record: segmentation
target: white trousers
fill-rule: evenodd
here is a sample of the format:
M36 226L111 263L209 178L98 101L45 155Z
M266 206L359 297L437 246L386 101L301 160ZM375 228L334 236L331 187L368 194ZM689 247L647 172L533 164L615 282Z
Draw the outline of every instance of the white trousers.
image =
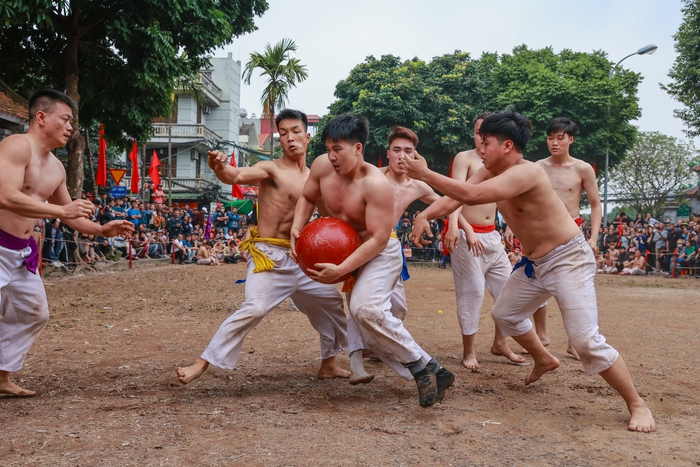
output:
M31 252L29 248L19 251L11 250L0 246L0 369L9 372L19 371L22 367L28 351L43 330L49 318L49 313L46 295L41 277L28 271L23 263L24 259Z
M622 272L625 273L625 272L631 275L639 275L641 276L646 275L646 271L644 269L638 268L624 268Z
M512 269L498 232L480 233L476 234L484 246L484 252L477 259L468 248L466 240L466 233L461 229L458 246L452 254L452 269L455 286L458 321L463 335L474 335L478 330L479 319L486 287L494 300L498 297L509 276Z
M620 355L605 339L599 332L598 321L597 302L594 284L596 268L594 255L584 236L580 234L564 245L557 247L541 258L534 260L534 274L529 279L525 273L525 267L520 267L510 275L494 306L492 313L494 319L505 336L520 336L526 333L532 328L532 324L528 318L534 313L544 300L552 296L556 299L562 314L562 319L569 339L578 353L585 370L590 375L597 374L611 367Z
M374 258L368 262L359 270L353 290L348 295L348 302L351 318L360 336L353 338L356 349L363 348L369 349L400 376L408 380L414 378L403 364L421 361L426 364L432 359L414 340L408 331L404 328L402 320L392 314L392 297L400 309L401 296L403 296L403 306L405 310L405 295L402 284L397 293L399 297L393 297L399 281L402 267L401 246L397 239L390 238L386 248Z
M316 282L310 279L288 255L288 249L262 243L257 243L256 247L268 256L275 266L271 271L254 273L255 264L249 255L247 263L248 270L245 286L245 300L240 309L235 312L221 324L201 358L222 369L232 370L235 366L245 337L270 311L286 299L291 298L299 310L305 314L314 328L320 334L321 352L323 359L331 358L347 348L346 318L342 297L334 285Z

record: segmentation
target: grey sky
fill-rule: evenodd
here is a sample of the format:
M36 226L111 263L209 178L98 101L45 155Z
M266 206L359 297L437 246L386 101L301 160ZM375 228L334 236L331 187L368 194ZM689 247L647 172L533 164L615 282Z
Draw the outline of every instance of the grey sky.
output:
M556 53L565 48L585 52L603 49L614 63L643 46L653 43L660 47L654 55L633 56L623 62L624 67L642 74L644 79L638 90L642 116L635 124L644 131L657 131L684 139L682 122L673 116L673 109L681 106L659 87L660 82L669 83L668 73L676 56L672 36L677 30L682 19L678 0L496 1L355 0L351 2L334 0L269 0L270 8L256 23L259 29L240 38L214 55L221 56L230 51L244 65L252 51L262 51L266 43L275 43L285 36L293 39L299 48L296 56L308 68L309 78L290 93L289 106L313 114L326 115L328 105L335 100L333 93L337 82L347 77L351 69L370 55L395 54L406 60L415 57L428 61L436 56L462 49L478 59L484 51L509 54L516 45L525 44L531 48L553 47ZM242 86L241 106L259 116L261 112L260 95L265 81L255 73L249 86Z

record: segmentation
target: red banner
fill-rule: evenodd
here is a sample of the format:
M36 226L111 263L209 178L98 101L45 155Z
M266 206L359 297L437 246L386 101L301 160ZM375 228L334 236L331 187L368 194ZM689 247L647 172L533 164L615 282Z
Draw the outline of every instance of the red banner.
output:
M106 143L104 139L104 135L103 124L100 124L99 136L98 157L98 162L96 180L96 184L105 188L107 183L106 150Z
M132 164L131 181L131 186L130 191L135 194L139 194L139 179L138 156L138 149L136 140L134 140L132 149L129 158Z

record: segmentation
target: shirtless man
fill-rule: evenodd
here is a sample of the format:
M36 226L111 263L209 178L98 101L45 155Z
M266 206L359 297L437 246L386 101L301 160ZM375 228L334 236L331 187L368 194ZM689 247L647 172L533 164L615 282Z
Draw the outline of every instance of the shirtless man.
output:
M589 375L600 374L624 399L631 416L627 429L633 431L650 432L656 430L653 416L637 392L623 358L599 333L594 282L595 272L595 258L582 233L553 189L546 172L540 165L525 160L522 154L531 134L531 125L528 119L510 109L485 118L480 128L483 145L480 151L485 166L466 183L447 178L429 170L424 158L404 159L402 165L410 176L424 181L446 195L415 219L412 237L417 240L429 229L427 220L452 212L459 204L476 205L496 202L500 211L521 242L524 256L530 261L523 261L509 277L494 306L492 316L505 336L511 336L532 355L535 365L524 384L531 384L548 372L558 368L560 362L546 350L528 319L542 302L552 295L557 299L568 336L579 354L584 368Z
M11 136L0 142L0 251L0 362L0 392L20 396L33 396L36 392L21 388L10 381L8 373L20 371L27 353L44 328L50 316L42 279L37 273L39 254L36 242L31 236L36 220L42 218L57 218L79 232L108 237L133 233L133 225L123 219L101 225L88 220L96 208L89 200L71 200L66 184L66 174L62 163L50 152L56 148L65 146L73 130L71 123L76 104L69 96L55 90L38 90L29 97L30 124L27 134Z
M387 155L389 162L387 167L380 168L391 184L394 196L393 225L398 225L403 213L407 213L406 208L413 202L419 199L428 205L441 198L424 182L409 178L399 166L399 160L403 157L412 157L419 143L418 137L412 130L399 126L395 126L388 136L388 146ZM355 339L360 336L353 320L349 320L348 327L351 373L350 384L367 383L372 382L373 376L366 373L362 360L362 352L357 352L365 347L361 339ZM401 254L404 267L391 296L391 313L402 322L405 318L408 310L403 281L409 278L403 254ZM466 222L460 215L454 222Z
M334 356L347 348L346 319L342 297L334 286L317 283L308 278L289 256L289 239L295 207L310 171L306 166L306 151L310 137L307 131L307 116L299 111L286 109L277 116L276 122L284 157L276 160L259 162L252 167L235 167L227 163L227 155L219 151L208 152L208 163L219 179L226 184L259 184L259 194L257 227L251 225L249 239L241 243L241 249L246 250L248 271L245 288L245 300L241 307L224 321L201 356L193 365L177 369L178 380L184 385L201 376L210 364L229 370L234 370L245 337L270 311L290 296L298 308L304 313L321 337L322 362L318 378L349 377L350 372L339 367Z
M216 266L220 264L215 256L211 253L211 246L208 240L204 240L197 251L195 258L196 264L201 265L207 265Z
M551 156L535 162L545 170L551 182L555 192L563 202L569 213L580 228L584 222L580 212L580 202L583 191L587 194L591 208L591 236L588 242L594 253L598 252L597 240L602 220L602 210L595 173L591 165L571 156L569 150L578 128L577 124L566 117L557 117L552 120L546 129L548 146ZM546 347L550 342L547 331L547 305L546 303L533 314L536 332ZM579 357L572 344L569 340L566 351L578 361ZM512 243L512 232L506 231L506 240Z
M316 270L309 273L317 281L330 284L347 274L357 271L353 290L348 296L348 305L352 319L359 330L362 341L374 354L407 380L415 377L421 406L428 407L443 399L447 388L454 382L454 376L418 346L401 321L391 313L390 298L402 271L401 246L398 240L390 236L397 219L394 203L386 203L395 197L391 184L385 175L376 167L364 161L363 152L369 133L369 124L366 119L360 119L349 114L342 114L332 120L324 127L322 137L328 153L317 157L311 166L311 172L295 210L292 231L292 251L294 255L296 238L320 201L324 204L324 211L348 223L357 230L364 243L339 265L328 263L315 263Z
M635 249L633 260L624 262L624 268L620 274L623 275L646 275L646 267L647 263L645 257L641 253L639 249Z
M486 286L495 301L512 270L499 233L495 229L496 203L489 203L484 205L471 206L465 205L450 215L448 229L444 239L447 249L451 254L453 275L455 286L458 319L462 334L463 348L462 365L468 369L475 370L480 368L476 355L474 344ZM452 178L461 182L468 180L483 166L479 152L482 142L478 130L487 113L476 117L474 124L474 137L476 149L458 153L454 158ZM525 361L524 357L514 354L497 326L494 326L494 336L491 353L498 356L504 356L514 363L521 364ZM468 223L459 230L457 218L461 214Z

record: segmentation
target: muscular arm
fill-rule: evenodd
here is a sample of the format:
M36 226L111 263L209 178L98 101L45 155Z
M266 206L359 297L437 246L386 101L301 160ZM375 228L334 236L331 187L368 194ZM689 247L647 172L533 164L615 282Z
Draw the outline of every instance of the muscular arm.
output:
M407 160L407 165L421 163L426 167L415 175L450 198L467 205L477 205L497 202L512 198L528 191L538 178L535 172L535 164L524 165L517 171L510 169L487 180L485 176L487 170L483 167L471 178L466 182L460 182L429 170L422 157L418 156L421 160ZM543 173L543 169L536 167Z
M591 208L591 215L590 219L591 231L591 246L595 251L602 221L602 208L594 170L586 163L582 174L583 188L587 195Z
M268 161L259 162L251 167L234 167L226 163L228 156L220 151L210 151L208 154L208 164L215 173L218 179L224 183L232 185L235 184L257 184L271 177L271 173L276 169L276 165L272 162Z
M74 218L60 217L62 222L66 224L76 231L87 234L96 235L100 235L108 237L125 234L129 234L133 232L133 224L125 220L116 220L103 225L93 222L86 217ZM62 206L72 202L65 183L62 183L48 201L53 205Z
M296 253L295 244L301 230L311 217L317 204L321 200L320 181L321 165L318 163L319 157L312 164L309 176L306 181L301 195L296 205L292 225L290 231L290 240L292 253L292 257L296 259ZM322 202L324 210L328 210Z

